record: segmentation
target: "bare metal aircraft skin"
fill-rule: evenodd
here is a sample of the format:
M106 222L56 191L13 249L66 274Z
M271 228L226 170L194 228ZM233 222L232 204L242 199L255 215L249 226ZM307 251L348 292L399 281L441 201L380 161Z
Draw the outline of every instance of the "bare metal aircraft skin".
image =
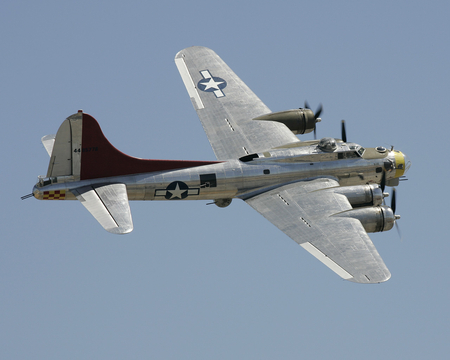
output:
M103 134L96 120L91 116L80 111L64 120L55 136L49 135L41 139L50 157L48 171L33 188L33 197L43 200L79 200L108 232L125 235L134 229L128 200L211 200L219 207L227 207L234 198L242 199L319 260L344 279L360 283L378 283L388 280L391 275L367 233L390 230L399 216L395 214L395 192L391 207L384 205L384 185L395 186L411 164L407 156L397 150L382 147L366 149L355 143L347 142L344 127L341 139L328 138L300 142L296 135L315 131L321 109L314 114L308 107L280 112L272 113L213 50L203 47L190 47L179 52L175 58L176 65L214 151L218 161L187 161L138 159L124 154L112 146Z

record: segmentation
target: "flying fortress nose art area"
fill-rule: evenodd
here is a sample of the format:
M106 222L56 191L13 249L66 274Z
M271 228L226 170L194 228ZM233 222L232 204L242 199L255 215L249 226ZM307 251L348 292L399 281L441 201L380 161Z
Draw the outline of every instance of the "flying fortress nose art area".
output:
M208 200L220 207L229 206L234 199L244 201L320 261L345 280L361 283L379 283L387 280L392 276L367 233L391 230L400 218L396 213L396 191L392 189L390 206L385 205L385 187L397 187L412 164L410 159L398 149L384 147L368 148L347 140L344 121L341 139L326 137L319 140L300 141L297 135L314 132L322 111L321 105L314 113L306 102L304 108L273 113L226 64L215 52L208 48L195 46L182 50L175 56L175 63L218 161L194 161L141 159L129 156L116 149L104 136L98 123L93 117L80 110L62 123L56 135L43 136L42 141L50 157L46 176L40 176L30 195L41 200L78 200L108 232L125 235L133 230L133 223L129 204L129 200Z

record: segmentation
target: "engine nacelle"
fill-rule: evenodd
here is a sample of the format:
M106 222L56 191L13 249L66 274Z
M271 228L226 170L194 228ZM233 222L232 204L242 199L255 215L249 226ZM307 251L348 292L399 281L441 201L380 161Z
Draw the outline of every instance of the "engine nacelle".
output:
M332 191L346 196L353 207L372 206L378 206L382 204L384 197L383 193L380 187L375 184L365 185L349 186L334 188L325 191Z
M320 118L315 118L313 111L309 109L302 109L295 109L284 111L266 114L255 118L252 120L259 120L274 121L279 122L284 124L295 134L303 134L312 132L314 130L316 122L320 122Z
M396 218L391 208L387 206L377 206L375 207L366 207L354 209L346 211L334 215L332 216L339 217L353 218L359 220L362 224L366 232L370 233L386 231L390 230L394 225Z

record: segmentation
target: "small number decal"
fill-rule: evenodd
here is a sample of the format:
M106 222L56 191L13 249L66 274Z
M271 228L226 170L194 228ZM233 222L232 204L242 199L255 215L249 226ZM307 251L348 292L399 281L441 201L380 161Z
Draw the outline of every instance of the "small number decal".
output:
M74 149L74 153L86 152L97 151L98 151L98 147L87 147L89 148L85 148L79 149L81 148Z

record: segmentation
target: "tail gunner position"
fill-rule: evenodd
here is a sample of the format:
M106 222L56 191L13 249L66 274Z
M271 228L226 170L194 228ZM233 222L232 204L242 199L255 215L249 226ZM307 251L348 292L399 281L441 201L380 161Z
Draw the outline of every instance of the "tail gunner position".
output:
M92 116L80 111L64 120L56 135L43 136L42 141L50 157L47 175L40 178L31 195L40 200L79 200L108 232L125 235L134 229L128 200L211 200L219 207L227 207L234 198L242 199L319 260L344 279L362 283L376 283L388 280L391 274L366 233L390 230L399 216L395 214L395 192L393 192L391 207L384 205L384 186L396 186L409 168L411 163L406 155L399 151L382 147L366 148L346 140L344 123L342 129L342 139L326 138L310 141L299 141L296 135L314 131L322 108L314 114L306 103L304 108L272 113L214 51L203 47L192 47L180 51L176 56L175 61L194 107L201 121L218 161L184 161L139 159L124 154L111 145Z

